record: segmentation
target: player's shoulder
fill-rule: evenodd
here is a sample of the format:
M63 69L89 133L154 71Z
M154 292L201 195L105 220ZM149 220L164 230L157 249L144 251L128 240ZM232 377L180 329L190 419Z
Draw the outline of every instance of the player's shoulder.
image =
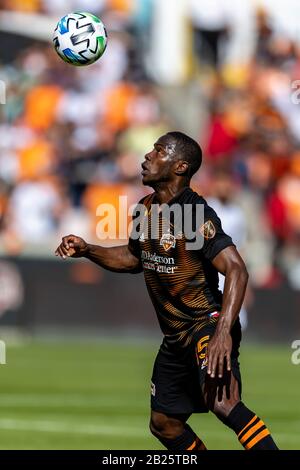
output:
M189 187L190 191L187 191L185 204L190 204L195 207L195 206L202 205L204 210L204 216L205 220L211 219L212 220L218 222L220 221L219 217L217 213L214 208L210 206L206 199L201 195L195 191L190 188Z
M205 210L214 210L208 203L206 199L201 195L195 191L191 188L189 188L187 192L186 190L184 203L189 204L197 205L200 204L204 205Z

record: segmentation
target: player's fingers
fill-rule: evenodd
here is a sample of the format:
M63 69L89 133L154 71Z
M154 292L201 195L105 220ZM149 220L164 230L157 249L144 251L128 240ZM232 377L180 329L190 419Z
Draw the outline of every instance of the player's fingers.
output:
M71 250L71 249L75 251L76 251L77 248L79 248L79 244L75 241L73 242L69 242L69 250Z
M66 256L63 252L61 248L61 246L59 246L58 251L59 256L64 259L66 258Z
M61 256L64 260L66 258L66 254L64 252L62 248L62 246L60 246L60 250Z
M218 360L216 353L214 353L212 358L211 367L211 374L210 374L213 379L215 376L217 365L217 358Z
M76 254L76 250L72 248L69 248L67 255L69 257L71 257L75 255Z
M74 238L73 235L69 235L62 238L62 245L67 249L69 249L69 244L71 241L72 243Z
M220 379L223 375L224 362L224 358L223 354L220 354L218 360L218 376Z
M63 245L65 244L61 244L60 247L60 248L63 253L63 254L67 256L68 254L68 249Z
M231 355L229 351L228 350L226 354L227 370L230 371L231 369Z
M207 356L207 374L211 375L211 370L212 358L210 352L209 347L207 347L206 358Z

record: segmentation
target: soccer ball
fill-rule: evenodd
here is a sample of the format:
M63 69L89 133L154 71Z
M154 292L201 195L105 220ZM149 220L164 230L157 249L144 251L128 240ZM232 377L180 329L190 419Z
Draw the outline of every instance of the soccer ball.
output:
M54 32L53 41L55 49L59 56L66 62L76 66L83 66L91 64L98 60L103 54L107 45L107 35L105 27L99 18L91 13L81 12L76 12L67 15L60 19Z

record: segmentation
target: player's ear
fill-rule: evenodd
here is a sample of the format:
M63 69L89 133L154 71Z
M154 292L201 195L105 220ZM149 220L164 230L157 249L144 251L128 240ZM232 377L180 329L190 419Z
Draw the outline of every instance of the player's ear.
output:
M176 162L175 169L175 173L178 175L184 175L188 173L189 169L189 163L186 161L180 160Z

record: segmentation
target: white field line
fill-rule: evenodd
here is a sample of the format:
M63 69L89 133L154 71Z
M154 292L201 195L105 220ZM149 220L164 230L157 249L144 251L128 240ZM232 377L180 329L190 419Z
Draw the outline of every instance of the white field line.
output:
M76 434L102 436L115 436L137 438L150 436L150 432L148 432L147 428L131 427L117 424L115 427L110 425L100 425L78 424L54 421L21 420L15 419L0 419L0 430L27 431L40 432L55 433ZM286 442L290 444L291 442L297 444L295 448L300 449L299 437L292 434L284 433L275 433L276 441ZM206 429L203 435L209 436L213 436L215 440L220 436L224 441L224 433Z
M28 395L0 394L0 408L3 408L13 406L20 407L27 406L36 408L44 406L49 407L82 407L86 408L93 407L101 408L113 406L113 407L126 405L126 398L122 397L112 397L102 396L100 392L98 397L90 397L87 395L85 399L83 394L77 397L75 396L62 395L60 396L39 394L33 395ZM141 401L139 404L138 400L135 405L138 408L143 408L148 405Z
M126 426L120 426L120 424L116 424L116 426L106 425L98 425L75 423L71 423L55 421L19 420L17 419L0 419L0 430L11 430L26 431L58 433L86 434L91 435L114 436L123 436L137 438L147 436L150 432L143 428Z

